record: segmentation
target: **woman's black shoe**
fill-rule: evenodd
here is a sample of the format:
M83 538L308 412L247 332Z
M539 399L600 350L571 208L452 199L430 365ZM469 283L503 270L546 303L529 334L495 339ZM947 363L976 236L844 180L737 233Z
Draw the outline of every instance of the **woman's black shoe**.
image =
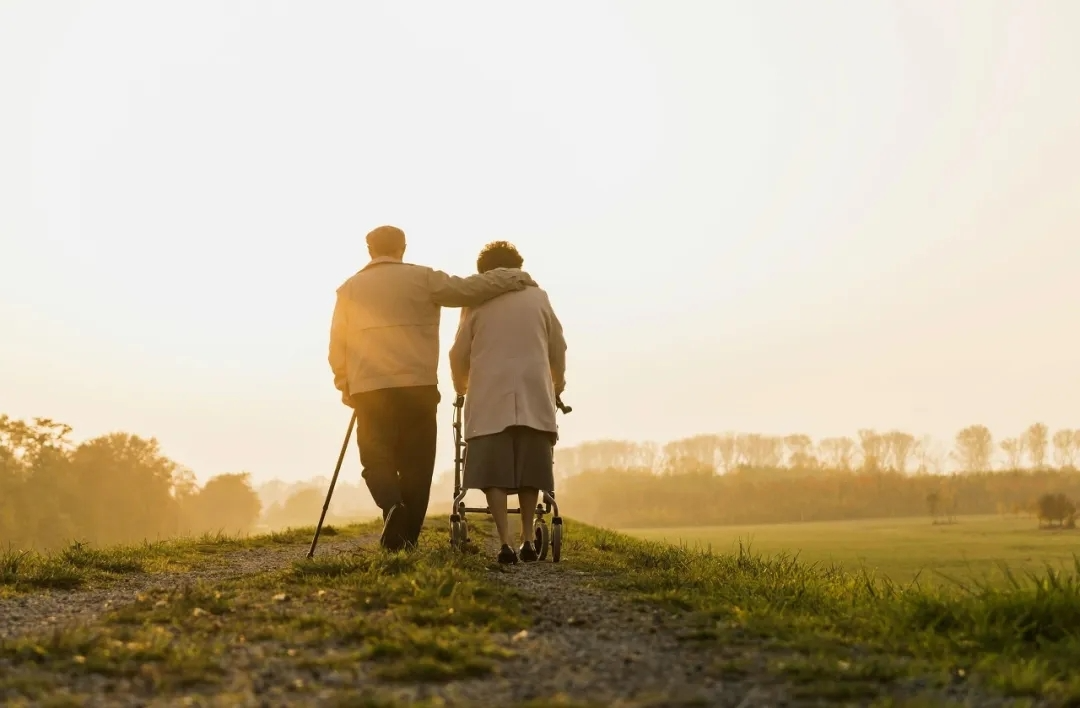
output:
M497 558L498 562L501 564L514 564L518 563L518 556L510 545L503 544Z
M526 563L539 561L538 555L532 543L527 541L521 545L519 552L520 560Z

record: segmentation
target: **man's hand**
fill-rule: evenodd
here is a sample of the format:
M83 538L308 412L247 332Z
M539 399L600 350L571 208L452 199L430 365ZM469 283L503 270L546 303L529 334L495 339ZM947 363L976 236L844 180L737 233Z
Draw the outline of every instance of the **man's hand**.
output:
M347 392L343 391L341 397L342 403L348 407L353 409L353 404L350 397Z
M520 285L520 289L524 289L526 287L538 287L537 283L534 281L528 273L524 271L521 271L515 275L516 279Z

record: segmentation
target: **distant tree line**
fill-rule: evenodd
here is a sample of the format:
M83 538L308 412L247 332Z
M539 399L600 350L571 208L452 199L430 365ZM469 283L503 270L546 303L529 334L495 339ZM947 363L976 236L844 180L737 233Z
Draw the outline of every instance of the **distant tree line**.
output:
M618 440L594 441L555 450L559 492L568 516L612 527L739 524L913 516L926 513L951 518L961 514L1007 513L1040 515L1051 507L1041 497L1080 498L1080 474L1075 467L1080 447L1080 431L1062 429L1051 436L1045 424L1036 423L1014 438L1005 439L996 446L988 428L976 424L957 432L951 451L927 436L920 439L902 431L859 430L856 437L831 437L816 442L804 434L777 436L732 433L692 436L662 445ZM993 472L997 449L1003 453L1004 466Z
M1006 471L943 475L905 475L895 472L820 471L812 474L793 475L786 469L743 470L720 476L704 471L662 475L644 469L611 468L584 472L562 481L558 494L564 515L613 528L757 524L924 516L932 498L932 513L950 518L967 514L1039 514L1038 499L1045 494L1062 494L1071 499L1080 498L1080 473L1074 470Z
M157 440L116 432L76 444L70 442L71 426L48 419L16 420L0 414L0 549L51 549L76 541L100 544L130 543L205 532L245 533L254 527L262 507L246 473L218 475L199 488L193 473L162 455Z
M614 527L763 523L924 515L949 518L962 514L995 513L1032 514L1052 525L1066 525L1076 515L1070 499L1080 499L1080 431L1060 430L1051 435L1046 425L1038 423L996 445L987 427L975 424L957 432L951 451L927 436L920 439L901 431L859 430L856 436L813 439L803 434L776 436L732 433L694 436L662 444L604 439L556 449L559 499L567 516ZM275 480L253 490L248 474L218 474L200 488L191 472L163 455L155 439L117 432L74 445L70 426L47 419L18 420L0 415L0 548L54 548L76 540L98 544L122 543L208 532L243 533L259 529L312 525L318 519L328 479L288 484ZM378 514L362 484L339 480L327 523L341 523ZM435 514L449 508L452 475L437 477L431 499ZM992 472L999 451L1004 463Z
M735 471L785 468L803 471L891 471L900 473L941 474L951 470L963 473L986 472L997 468L1007 470L1056 468L1073 470L1080 457L1080 430L1062 429L1051 435L1045 423L1034 423L1019 435L1001 440L997 446L989 429L982 425L971 425L956 433L951 450L930 436L917 437L904 431L859 430L856 437L830 437L815 441L805 433L778 436L749 433L700 434L663 444L617 440L599 440L556 449L556 465L561 476L568 477L587 471L612 468L637 469L674 473L708 470L721 475Z

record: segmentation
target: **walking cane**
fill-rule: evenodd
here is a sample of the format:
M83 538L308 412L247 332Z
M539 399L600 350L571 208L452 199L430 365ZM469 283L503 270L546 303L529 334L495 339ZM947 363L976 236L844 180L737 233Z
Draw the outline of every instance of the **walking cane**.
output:
M357 415L355 409L350 420L346 435L337 462L329 487L321 514L307 557L310 560L313 556L328 509L336 483L352 434L357 419Z

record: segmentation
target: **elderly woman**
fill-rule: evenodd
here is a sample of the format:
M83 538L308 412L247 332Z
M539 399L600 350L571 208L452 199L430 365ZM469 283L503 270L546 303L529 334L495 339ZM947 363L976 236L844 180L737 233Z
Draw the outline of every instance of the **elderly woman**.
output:
M520 560L527 562L538 560L532 541L534 514L540 490L554 490L553 448L557 439L556 398L564 389L566 345L560 323L544 290L534 286L494 298L476 308L464 309L449 359L456 394L465 396L463 436L467 444L464 474L464 487L484 490L502 544L498 559L500 563L518 563L518 556L508 526L507 495L517 493L521 516ZM521 269L524 260L513 245L502 240L485 245L476 262L480 274L498 268Z

